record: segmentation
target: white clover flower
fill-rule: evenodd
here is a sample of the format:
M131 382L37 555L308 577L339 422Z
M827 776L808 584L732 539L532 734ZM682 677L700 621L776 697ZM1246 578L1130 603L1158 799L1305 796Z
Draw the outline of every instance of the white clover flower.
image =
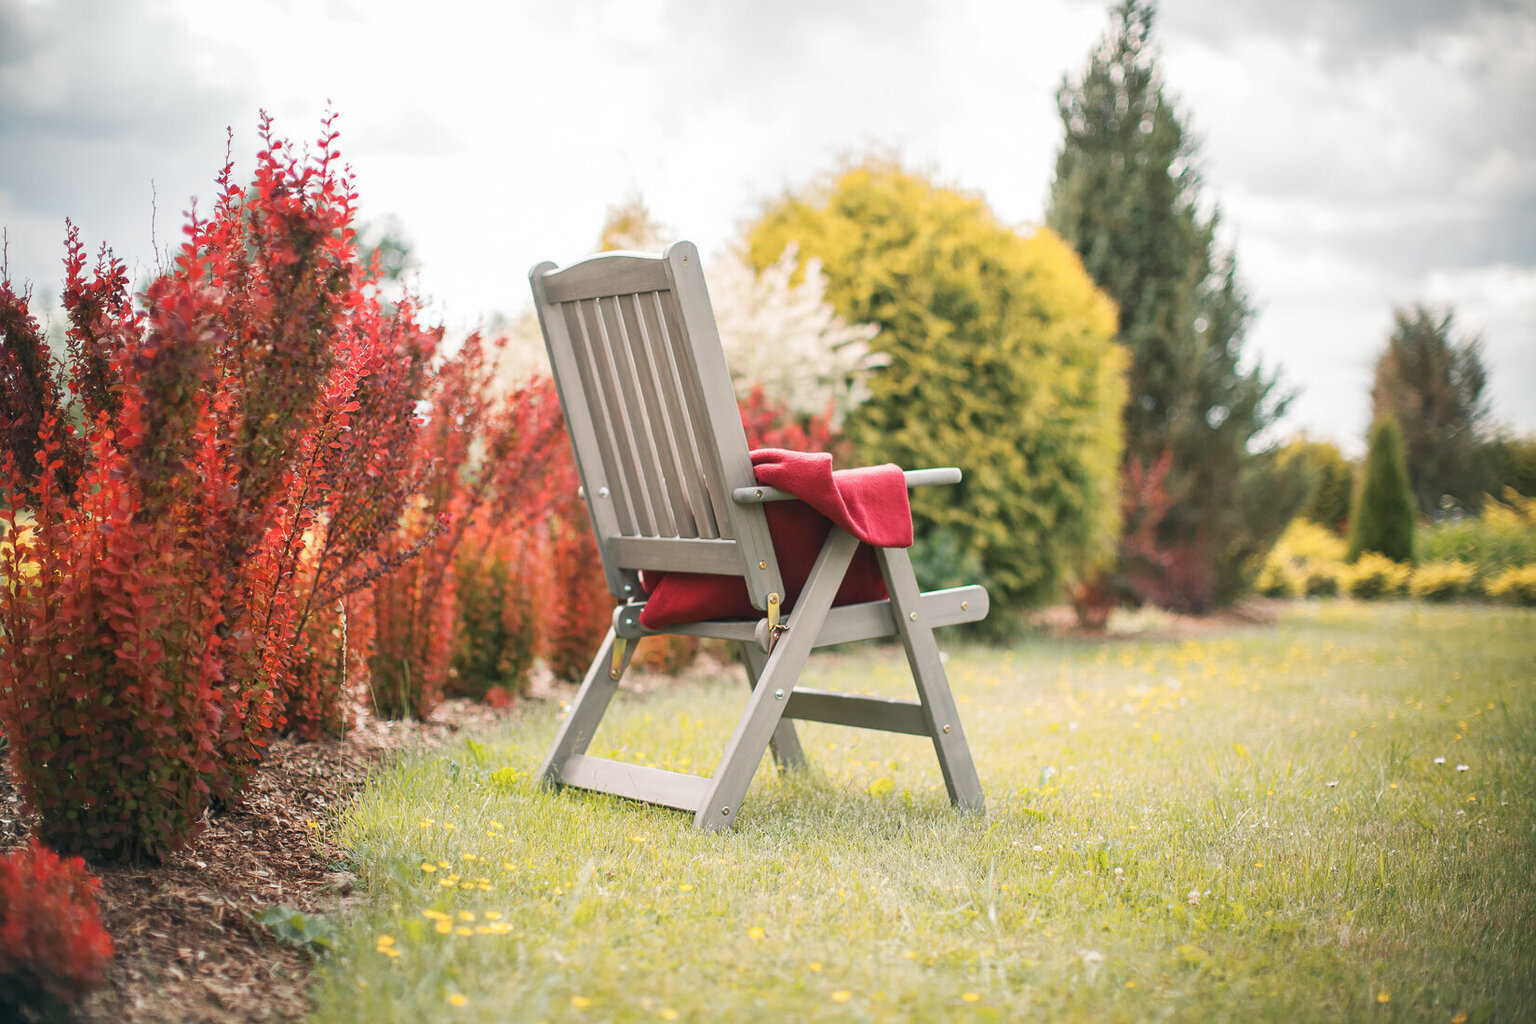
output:
M1456 767L1456 771L1461 772L1470 771L1470 766L1466 764L1458 764Z
M1438 756L1433 759L1433 764L1438 765L1442 765L1446 763L1446 758L1443 756Z

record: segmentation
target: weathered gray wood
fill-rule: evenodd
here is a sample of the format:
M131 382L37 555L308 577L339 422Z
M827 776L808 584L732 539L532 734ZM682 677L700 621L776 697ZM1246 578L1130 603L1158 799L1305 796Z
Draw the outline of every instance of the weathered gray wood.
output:
M921 702L819 690L797 689L789 698L784 714L786 718L915 735L927 736L931 733Z
M903 549L878 548L876 554L891 600L902 641L951 801L962 809L984 812L984 797L930 623L924 618L921 598L907 551Z
M637 461L639 483L643 485L644 516L640 517L641 523L651 525L646 535L678 536L678 532L673 521L670 506L663 492L660 470L661 451L653 436L660 424L660 408L645 401L647 394L637 368L632 339L628 336L619 307L620 297L594 299L601 314L604 333L612 357L619 394L631 429L631 437Z
M665 268L651 255L610 253L597 255L571 264L546 276L546 289L549 302L561 303L612 295L650 292L668 287Z
M960 482L962 475L957 467L905 471L904 475L908 489L922 486L947 485ZM793 500L798 500L796 496L780 489L758 484L735 488L732 493L733 501L739 504L751 504Z
M638 294L618 297L624 333L631 347L641 400L656 452L656 467L662 499L666 504L666 516L672 535L686 537L699 536L685 493L675 439L669 420L668 407L657 370L653 344L648 337Z
M560 777L564 785L585 789L695 813L702 804L710 780L697 776L584 755L572 755L561 764Z
M673 439L684 495L701 537L712 538L720 535L711 504L708 500L702 473L703 460L699 452L699 440L683 403L684 389L673 346L666 332L666 322L662 312L660 294L636 296L646 341L650 348L652 363L657 373L670 433Z
M889 600L836 607L830 610L816 637L815 646L820 647L898 635L894 611ZM989 610L989 594L979 585L923 593L921 597L925 618L933 628L984 620ZM766 620L757 620L756 639L763 650L768 649L769 635Z
M793 722L784 716L777 725L769 744L777 764L781 770L793 770L805 766L805 757ZM742 643L737 647L743 659L749 686L755 690L767 661L765 650L754 643Z
M728 829L782 716L787 695L792 691L813 645L815 630L789 630L775 645L762 670L746 708L713 775L709 792L695 817L695 824L707 830ZM818 622L830 608L859 542L851 535L834 525L817 559L795 607L810 622Z
M687 343L692 385L698 389L697 408L703 415L693 424L703 449L705 476L718 523L740 542L744 559L745 584L753 607L765 610L769 593L784 593L765 517L753 509L737 505L728 498L735 488L755 482L742 422L695 247L690 242L678 242L668 248L664 256L672 278L671 297L676 300L674 308L662 301L670 333ZM678 318L675 332L671 316Z
M611 675L611 661L616 639L616 633L611 627L598 651L539 771L540 778L547 784L558 785L561 781L561 768L571 756L584 753L619 683ZM628 665L634 650L634 644L627 644L621 661L620 676Z
M606 476L590 410L587 404L575 352L564 313L547 299L545 283L548 274L555 270L552 263L544 262L530 270L530 283L563 412L569 427L568 431L580 478L595 487L606 486ZM617 533L620 527L610 503L599 504L584 493L590 521L601 548L602 539ZM605 558L604 569L610 592L616 599L622 597L625 580L620 568Z
M609 554L626 568L699 572L738 576L742 568L738 542L730 540L708 540L693 538L617 537L610 540L607 546Z
M644 536L654 536L656 532L641 468L642 456L637 436L642 431L638 418L624 400L622 374L615 339L609 338L601 310L602 299L590 299L578 304L595 372L598 402L605 411L614 437L614 454L618 477L618 492L631 509L637 532Z
M567 417L572 436L588 435L600 458L601 473L595 480L583 478L589 502L610 508L619 533L631 534L635 532L635 522L622 469L621 439L617 435L611 417L611 407L606 401L599 381L597 360L586 320L578 304L570 303L560 308L566 323L566 338L570 347L570 364L575 368L584 400L582 410L585 415L585 422Z

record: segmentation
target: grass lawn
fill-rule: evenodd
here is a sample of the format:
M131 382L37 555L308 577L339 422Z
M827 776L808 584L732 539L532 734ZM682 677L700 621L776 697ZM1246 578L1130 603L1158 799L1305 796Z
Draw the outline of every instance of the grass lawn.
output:
M1015 649L954 648L948 666L989 802L985 818L952 812L926 740L811 724L799 727L814 769L790 778L762 769L731 834L701 835L684 814L579 793L542 791L531 777L556 727L557 707L531 708L503 732L385 769L335 825L366 888L313 982L317 1021L526 1020L1224 1020L1517 1021L1536 1017L1536 612L1485 607L1331 603L1297 605L1275 626L1170 640L1026 643ZM622 698L598 735L591 752L707 773L746 695L735 678ZM899 649L821 655L815 685L898 695L910 690Z

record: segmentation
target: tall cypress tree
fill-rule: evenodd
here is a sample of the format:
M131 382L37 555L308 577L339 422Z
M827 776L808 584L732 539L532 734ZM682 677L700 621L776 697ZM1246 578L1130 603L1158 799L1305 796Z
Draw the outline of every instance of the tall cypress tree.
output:
M1413 557L1413 536L1415 521L1415 505L1402 437L1396 420L1388 413L1378 420L1371 433L1367 456L1362 469L1349 536L1347 558L1352 562L1365 552L1376 552L1396 561L1411 561Z
M1113 25L1078 81L1064 80L1058 98L1065 136L1051 192L1047 223L1077 249L1089 273L1119 305L1119 339L1131 353L1129 400L1124 412L1127 459L1149 465L1168 449L1173 459L1165 484L1174 502L1157 529L1172 579L1160 597L1172 605L1197 610L1238 595L1301 496L1282 482L1271 454L1250 454L1250 443L1284 408L1273 378L1242 362L1242 345L1251 310L1232 255L1216 242L1218 213L1203 214L1194 145L1157 75L1150 35L1155 11L1151 0L1126 0L1113 12ZM1271 500L1254 501L1253 488L1268 489Z

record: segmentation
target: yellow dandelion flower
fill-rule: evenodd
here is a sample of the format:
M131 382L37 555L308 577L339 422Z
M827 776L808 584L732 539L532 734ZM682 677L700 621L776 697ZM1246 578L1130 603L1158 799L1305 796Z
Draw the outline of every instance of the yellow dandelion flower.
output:
M680 1015L678 1011L670 1007L664 1007L658 1012L661 1019L670 1021L678 1019Z
M449 916L442 912L434 909L425 909L421 912L422 916L430 920L439 921L444 921L449 920Z
M434 820L430 818L424 818L419 823L419 827L424 829L429 827L434 824Z
M808 965L808 969L812 972L820 972L822 969L822 964L818 961L813 961Z
M748 929L748 934L749 938L756 940L764 938L765 934L764 928L758 926L754 926Z
M493 910L487 910L483 915L486 920L499 920L502 916L501 912Z
M502 921L492 922L490 929L491 933L500 935L509 934L512 929L508 923Z
M1375 1000L1380 1004L1385 1004L1390 1002L1390 992L1383 990L1378 993Z
M842 1003L851 999L852 995L850 991L846 990L839 990L833 992L830 997L833 1002Z
M451 831L456 830L456 824L452 822L444 822L443 825L444 830Z
M451 923L447 918L436 921L435 930L438 934L448 934L452 931L453 927Z
M683 892L688 892L693 890L694 886L689 883L681 883L679 886L679 890Z
M477 887L475 883L470 881L464 881L460 883L459 888L463 890L472 890Z
M980 997L978 993L972 992L963 992L961 996L962 1001L973 1003L979 1001Z
M427 862L423 862L421 865L421 870L425 873L433 873L437 871L437 865Z
M466 922L474 922L476 919L476 915L472 912L465 910L459 912L459 919Z
M400 954L400 949L393 947L384 947L377 950L391 959L399 958Z
M376 940L376 944L381 947L394 945L396 941L393 936L386 934L380 934Z
M572 996L570 1000L572 1007L579 1009L589 1008L593 1002L590 998L582 996Z
M445 860L441 860L437 862L438 866L444 870L451 870L452 866L451 863Z
M460 926L454 929L456 935L468 937L473 934L473 930L467 927Z
M467 1004L468 1000L466 996L461 993L454 992L447 995L446 999L449 1004L455 1007L462 1007Z
M1451 1020L1452 1024L1466 1024L1469 1016L1464 1012L1460 1012L1453 1016Z

